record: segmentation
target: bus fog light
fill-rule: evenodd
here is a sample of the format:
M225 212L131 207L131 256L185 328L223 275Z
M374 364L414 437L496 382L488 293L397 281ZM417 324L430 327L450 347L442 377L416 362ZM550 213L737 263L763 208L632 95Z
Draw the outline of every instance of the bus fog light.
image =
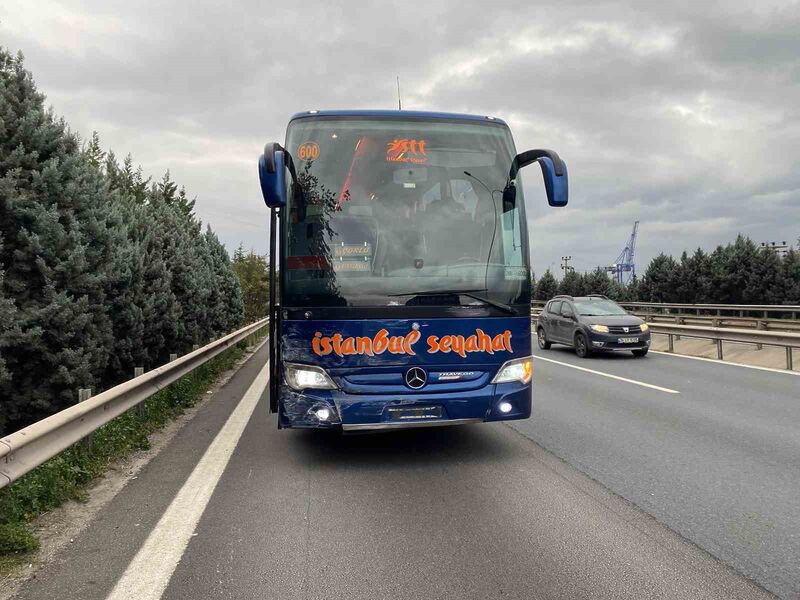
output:
M321 408L316 411L316 415L319 420L322 421L326 421L330 418L331 414L331 410L328 408Z
M526 357L524 358L511 360L504 363L498 371L497 375L492 379L491 383L496 384L500 383L519 382L526 384L531 381L533 369L532 357Z
M499 411L504 414L508 413L512 411L513 407L511 403L506 401L502 401L498 406Z

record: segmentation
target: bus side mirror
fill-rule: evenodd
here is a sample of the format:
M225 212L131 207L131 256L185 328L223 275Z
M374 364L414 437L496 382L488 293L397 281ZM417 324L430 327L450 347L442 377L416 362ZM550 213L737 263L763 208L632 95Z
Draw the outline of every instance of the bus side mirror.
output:
M543 149L525 151L514 158L509 175L509 181L514 181L518 170L534 162L538 162L542 169L543 177L549 205L555 207L562 207L568 204L568 175L566 165L555 151Z
M259 157L258 167L260 184L264 201L269 208L280 208L285 206L287 202L285 163L284 149L278 143L270 143L265 146L264 154Z
M555 165L550 157L542 157L537 160L541 166L549 205L553 207L562 207L568 205L568 177L566 164L561 160L562 171L561 175L557 174Z

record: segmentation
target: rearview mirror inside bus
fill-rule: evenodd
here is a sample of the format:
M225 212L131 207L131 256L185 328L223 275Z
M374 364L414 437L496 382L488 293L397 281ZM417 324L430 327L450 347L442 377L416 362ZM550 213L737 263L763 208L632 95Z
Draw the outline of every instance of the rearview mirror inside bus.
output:
M270 143L265 146L265 151L259 158L259 179L263 197L267 206L271 208L278 208L286 206L286 181L284 152L279 145Z

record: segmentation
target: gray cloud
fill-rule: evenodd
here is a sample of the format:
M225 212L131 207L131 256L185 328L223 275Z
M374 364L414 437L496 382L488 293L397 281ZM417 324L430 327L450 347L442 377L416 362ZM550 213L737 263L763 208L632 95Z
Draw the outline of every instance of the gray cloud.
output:
M230 249L241 242L262 252L267 248L266 216L257 186L254 160L266 141L282 138L289 115L308 108L393 107L395 73L401 76L406 107L499 115L511 123L518 147L553 147L569 162L572 206L559 211L546 209L538 172L526 171L526 192L532 215L533 263L539 274L568 252L581 270L614 260L636 219L642 220L638 262L641 269L654 254L723 244L741 231L759 241L800 237L800 5L794 2L646 3L635 2L495 3L436 1L422 3L312 2L279 6L250 1L231 9L212 2L70 2L7 0L0 7L0 34L6 47L23 50L40 87L57 110L84 136L98 129L105 143L119 153L130 153L155 177L167 169L198 198L197 213L214 227Z

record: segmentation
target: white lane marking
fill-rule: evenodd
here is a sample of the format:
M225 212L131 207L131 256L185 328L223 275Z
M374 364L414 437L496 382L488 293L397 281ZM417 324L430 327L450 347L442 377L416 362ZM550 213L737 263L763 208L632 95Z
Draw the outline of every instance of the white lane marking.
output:
M533 355L534 360L541 360L557 364L582 371L609 378L621 381L672 394L680 394L680 392L676 390L670 389L639 381L618 376L602 372L555 360L535 355Z
M268 361L259 373L200 460L110 594L107 600L156 600L160 599L191 538L208 503L269 380Z
M800 371L791 371L784 369L779 369L733 362L703 357L699 357L661 351L651 350L649 352L663 355L702 361L710 362L724 365L747 368L771 372L800 376Z

